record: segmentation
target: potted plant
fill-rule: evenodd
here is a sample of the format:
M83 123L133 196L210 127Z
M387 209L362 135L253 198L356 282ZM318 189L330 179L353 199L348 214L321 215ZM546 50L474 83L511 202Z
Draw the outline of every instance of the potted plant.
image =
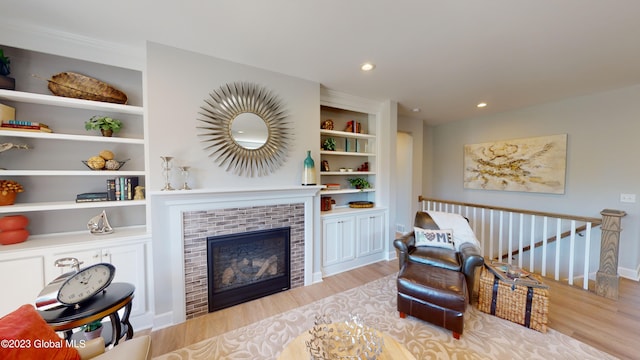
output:
M325 139L322 146L324 150L333 151L336 149L336 142L334 138L329 138Z
M120 131L123 125L121 121L110 117L102 116L93 116L91 119L85 122L85 130L100 130L103 136L108 137L112 136L112 134Z
M3 49L0 49L0 89L7 89L11 90L15 89L15 79L7 76L10 74L10 59L4 55Z
M364 189L371 188L371 185L366 178L350 178L348 179L347 179L351 185L357 189Z
M84 332L85 337L89 340L94 339L100 336L101 336L102 328L102 324L101 320L96 320L94 321L89 323L85 325L83 325L82 329Z
M13 205L17 194L18 193L24 192L23 186L19 183L13 180L0 180L0 206L7 205Z

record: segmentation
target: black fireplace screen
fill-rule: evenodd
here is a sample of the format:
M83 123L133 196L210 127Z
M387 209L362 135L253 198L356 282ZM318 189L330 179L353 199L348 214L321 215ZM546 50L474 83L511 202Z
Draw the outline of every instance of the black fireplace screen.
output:
M209 312L221 309L285 290L290 289L290 227L279 228L211 237L207 238L208 292Z

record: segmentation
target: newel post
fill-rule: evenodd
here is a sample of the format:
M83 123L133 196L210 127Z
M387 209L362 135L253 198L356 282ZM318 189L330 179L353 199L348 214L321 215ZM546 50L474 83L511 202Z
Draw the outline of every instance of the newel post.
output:
M601 212L602 218L601 231L602 231L599 269L596 275L596 294L602 296L612 299L617 299L619 291L619 277L617 273L618 266L620 234L622 230L621 225L621 218L625 216L626 212L618 210L605 209Z

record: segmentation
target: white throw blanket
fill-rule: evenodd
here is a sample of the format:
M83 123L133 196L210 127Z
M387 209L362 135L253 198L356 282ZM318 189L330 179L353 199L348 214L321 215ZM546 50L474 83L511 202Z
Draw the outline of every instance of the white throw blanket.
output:
M480 244L476 237L467 220L462 216L460 214L432 211L426 212L429 214L439 228L443 230L448 229L453 229L453 238L456 251L459 251L460 244L467 243L473 243L480 248Z

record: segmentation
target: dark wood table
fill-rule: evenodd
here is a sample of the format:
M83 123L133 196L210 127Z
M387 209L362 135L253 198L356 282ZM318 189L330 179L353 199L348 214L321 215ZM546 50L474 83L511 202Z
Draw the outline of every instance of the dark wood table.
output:
M94 321L109 317L111 322L110 331L110 335L107 327L103 322L103 332L106 345L117 345L120 339L126 334L126 340L133 338L133 328L129 320L135 288L133 285L126 283L112 283L101 292L89 299L75 306L65 306L39 312L46 322L56 331L65 331L65 339L69 340L74 335L72 330ZM124 312L122 318L119 317L118 310L124 308Z

